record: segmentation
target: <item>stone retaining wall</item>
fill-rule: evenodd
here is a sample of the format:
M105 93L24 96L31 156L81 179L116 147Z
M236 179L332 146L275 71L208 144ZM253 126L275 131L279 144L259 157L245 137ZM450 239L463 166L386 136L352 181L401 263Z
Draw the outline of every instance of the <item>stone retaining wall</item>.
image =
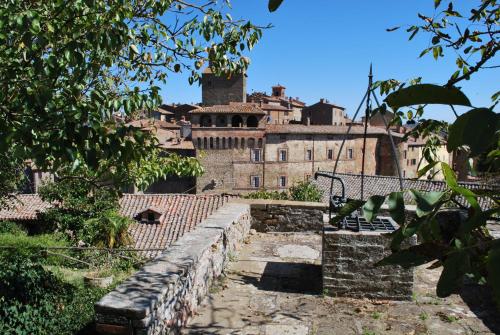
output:
M282 200L238 200L238 202L249 204L251 209L251 214L253 219L251 227L259 232L304 232L308 231L321 232L323 228L323 217L329 208L327 204L311 202L288 201Z
M389 266L375 267L374 264L391 253L389 245L391 239L378 232L354 232L343 230L339 231L331 227L325 227L323 239L323 257L322 261L323 273L323 285L324 293L328 295L358 298L388 299L395 300L410 300L413 294L414 276L413 268L405 269L399 266ZM411 243L416 244L415 235Z
M218 210L211 216L198 225L196 229L182 237L167 250L95 304L97 331L102 334L152 335L161 334L177 334L205 297L213 280L221 274L230 255L234 253L249 231L251 221L249 205L243 204L229 203Z

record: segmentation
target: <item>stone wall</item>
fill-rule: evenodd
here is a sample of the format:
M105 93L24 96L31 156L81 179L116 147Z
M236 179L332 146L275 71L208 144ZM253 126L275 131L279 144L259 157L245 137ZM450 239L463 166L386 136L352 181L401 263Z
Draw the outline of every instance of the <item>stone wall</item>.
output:
M251 219L249 205L229 203L218 210L211 216L198 225L196 229L186 234L161 255L100 300L95 306L96 314L97 331L102 334L123 334L138 335L177 334L197 308L207 294L212 281L221 274L231 254L234 253L249 231Z
M328 205L323 203L273 200L238 200L238 202L249 204L251 209L252 221L252 228L260 232L321 232L323 228L323 218L328 209Z
M410 300L413 294L414 276L413 268L405 269L399 266L389 266L375 267L374 264L391 253L389 245L391 239L379 232L364 232L338 231L331 227L324 229L323 242L323 257L322 261L323 271L323 286L325 295L340 296L356 298L388 299L395 300ZM415 235L411 243L416 244Z

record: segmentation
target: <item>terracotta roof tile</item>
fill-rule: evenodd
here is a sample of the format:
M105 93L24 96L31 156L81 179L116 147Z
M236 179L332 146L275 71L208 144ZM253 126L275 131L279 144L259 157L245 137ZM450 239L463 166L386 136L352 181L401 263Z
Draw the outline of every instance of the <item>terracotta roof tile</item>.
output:
M263 110L253 104L239 103L234 103L227 105L216 105L212 106L204 107L190 111L189 113L193 114L216 113L221 113L232 114L237 113L254 114L258 114L262 115L267 114Z
M266 133L285 134L338 134L342 135L347 133L348 126L322 125L309 125L309 126L301 124L267 124L266 127ZM377 127L368 127L367 132L369 134L376 135L380 135L387 134L387 131L385 129ZM364 127L360 126L353 126L351 129L350 134L364 134ZM392 135L397 137L401 137L404 135L393 132L392 131Z
M138 249L153 249L158 248L165 249L186 233L193 229L203 220L234 197L230 195L195 195L173 194L125 194L120 200L120 213L125 216L134 219L137 214L148 208L152 208L163 213L158 224L148 224L137 222L131 225L129 229L135 243L134 247ZM0 220L35 220L38 212L41 212L52 206L48 203L43 201L38 195L28 195L22 194L17 196L17 200L10 203L10 208L0 210ZM162 251L145 251L142 256L149 257L155 257Z
M364 194L365 198L375 195L387 195L391 193L400 191L399 178L392 176L387 176L365 175L364 182ZM445 189L446 185L444 181L421 180L409 179L405 178L403 181L403 187L405 190L412 189L423 191L441 191ZM344 181L346 189L346 198L351 199L361 199L361 175L357 174L353 174L337 173L336 175ZM462 186L474 190L481 189L500 190L500 184L487 184L467 182L458 182ZM330 189L330 183L331 179L320 176L315 182L320 188L324 192L323 201L327 202ZM334 181L333 188L333 194L341 195L341 187L339 181ZM487 198L480 198L479 201L482 208L490 208L492 205ZM405 202L412 202L413 200L409 194L405 194ZM468 205L463 198L461 201L462 205Z

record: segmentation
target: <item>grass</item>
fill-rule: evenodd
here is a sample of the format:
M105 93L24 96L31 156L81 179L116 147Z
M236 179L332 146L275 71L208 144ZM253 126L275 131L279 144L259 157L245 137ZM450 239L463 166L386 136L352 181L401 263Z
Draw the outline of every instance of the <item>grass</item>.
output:
M382 314L376 311L372 313L371 316L372 318L377 320L381 318Z
M428 315L426 312L422 312L421 314L420 312L419 319L423 321L427 320L429 316Z

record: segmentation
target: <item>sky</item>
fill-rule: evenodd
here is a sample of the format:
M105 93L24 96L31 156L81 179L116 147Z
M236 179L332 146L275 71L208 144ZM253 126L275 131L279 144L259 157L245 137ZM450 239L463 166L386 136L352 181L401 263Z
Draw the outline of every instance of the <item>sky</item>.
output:
M430 16L434 15L434 0L363 0L359 1L339 0L285 0L277 12L269 13L267 9L267 0L233 0L231 14L234 19L249 19L255 24L263 25L272 24L273 28L265 30L262 39L248 55L252 61L248 71L247 88L249 94L253 91L270 91L272 86L278 84L284 85L288 96L298 97L309 105L323 98L346 108L347 115L352 116L366 91L369 66L373 64L375 80L394 78L402 81L421 76L426 83L444 84L455 70L455 55L448 50L446 59L437 61L430 55L419 58L420 51L430 45L430 35L418 34L412 41L408 41L408 34L403 28L393 33L385 30L395 26L407 26L418 23L417 12ZM467 82L459 84L474 106L491 106L490 96L498 90L499 68L484 70ZM197 84L190 86L185 75L176 75L170 77L166 85L162 87L162 97L166 103L189 102L201 102L201 88ZM448 106L438 106L426 111L425 117L451 121L455 118ZM473 3L468 0L454 3ZM459 108L459 114L467 110Z

